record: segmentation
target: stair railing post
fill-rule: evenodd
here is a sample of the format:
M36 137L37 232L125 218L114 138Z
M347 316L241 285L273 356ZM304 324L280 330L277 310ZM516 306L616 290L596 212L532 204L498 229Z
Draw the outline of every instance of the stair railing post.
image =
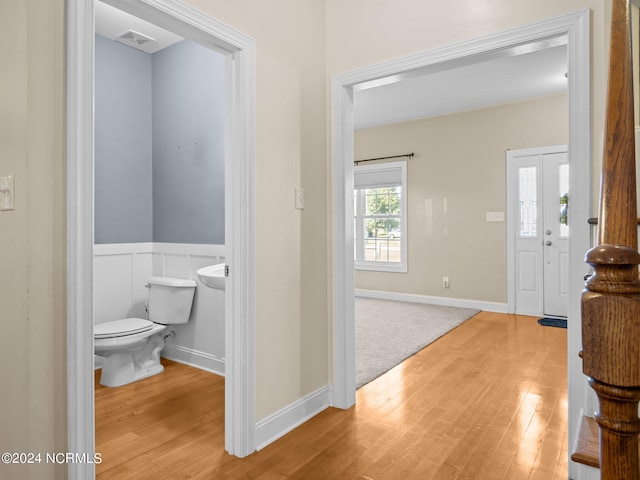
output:
M600 431L600 466L602 480L640 480L640 466L638 458L638 436L640 432L640 420L638 416L638 402L640 398L640 282L637 275L640 256L638 252L635 171L635 155L632 66L630 24L630 5L628 0L613 0L608 93L605 133L605 143L601 181L598 244L586 254L586 261L593 267L594 275L588 280L582 300L583 371L587 376L599 399L599 411L596 416Z

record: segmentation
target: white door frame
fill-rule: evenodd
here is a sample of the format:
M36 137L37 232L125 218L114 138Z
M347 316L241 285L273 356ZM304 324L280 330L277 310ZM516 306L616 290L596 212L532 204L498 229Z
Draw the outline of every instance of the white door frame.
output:
M518 186L513 180L511 174L516 174L511 170L513 161L517 157L535 155L543 155L568 152L568 145L557 145L544 147L512 150L507 151L505 166L507 187L506 202L507 220L506 228L507 232L507 313L516 313L517 302L516 301L516 263L516 231L519 214L519 209L514 205L518 198ZM544 315L544 302L541 300L540 311L536 313L531 313L534 315ZM541 273L538 279L542 287L543 283L543 277ZM537 180L543 182L542 177ZM544 295L542 288L540 295ZM539 241L542 242L542 236Z
M332 144L333 256L332 260L333 284L333 381L334 405L346 409L355 404L355 340L353 264L353 143L353 90L375 83L396 81L430 69L445 68L451 63L472 63L481 55L499 52L504 49L561 35L568 35L568 67L570 138L569 164L579 168L571 168L570 186L573 199L572 215L569 221L572 234L569 245L570 256L569 331L569 372L581 371L577 356L581 343L580 320L580 294L583 288L582 277L585 271L583 256L589 247L589 226L591 162L590 63L590 11L586 9L508 31L415 55L399 58L332 77ZM578 378L575 385L569 384L569 404L583 405L587 383ZM575 435L578 415L569 410L569 436Z
M227 281L225 327L225 448L230 454L243 457L255 451L254 338L255 297L254 224L255 80L255 44L253 39L176 0L106 0L107 3L225 54L227 58L227 123L225 173L225 230L226 258L231 268L231 276ZM92 300L93 224L94 52L94 9L92 0L67 0L67 313L67 337L68 451L92 455L95 450ZM95 476L94 464L69 464L69 479L89 479Z

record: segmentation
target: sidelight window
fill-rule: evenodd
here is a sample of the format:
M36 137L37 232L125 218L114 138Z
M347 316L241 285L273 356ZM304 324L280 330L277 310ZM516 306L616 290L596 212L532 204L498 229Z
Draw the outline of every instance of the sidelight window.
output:
M522 167L518 169L519 195L519 237L537 237L537 227L538 220L537 215L538 210L537 199L537 177L536 179L537 169L534 165L529 167Z

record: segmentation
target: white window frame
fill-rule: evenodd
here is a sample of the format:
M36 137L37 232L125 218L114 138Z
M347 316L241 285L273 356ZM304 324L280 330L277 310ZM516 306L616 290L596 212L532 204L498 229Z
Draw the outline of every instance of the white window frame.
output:
M356 227L354 233L354 268L358 270L403 273L407 273L407 199L408 195L406 173L406 161L399 161L369 165L355 165L354 170L354 197L359 196L358 190L369 188L381 188L395 186L401 186L401 194L400 203L401 207L400 224L401 233L400 238L401 262L368 261L364 260L364 227L365 207L364 202L354 198L355 206L354 212ZM389 183L370 185L358 181L358 175L371 175L372 174L378 178L382 178L387 175L395 180L390 180ZM401 183L397 183L398 176Z

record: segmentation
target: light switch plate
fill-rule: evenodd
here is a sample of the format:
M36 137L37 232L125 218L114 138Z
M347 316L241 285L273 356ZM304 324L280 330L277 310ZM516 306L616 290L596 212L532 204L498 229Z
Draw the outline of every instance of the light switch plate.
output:
M504 220L504 212L486 212L486 221L489 222L503 222Z
M0 211L10 211L15 210L14 193L14 176L15 175L11 174L7 176L0 177Z

